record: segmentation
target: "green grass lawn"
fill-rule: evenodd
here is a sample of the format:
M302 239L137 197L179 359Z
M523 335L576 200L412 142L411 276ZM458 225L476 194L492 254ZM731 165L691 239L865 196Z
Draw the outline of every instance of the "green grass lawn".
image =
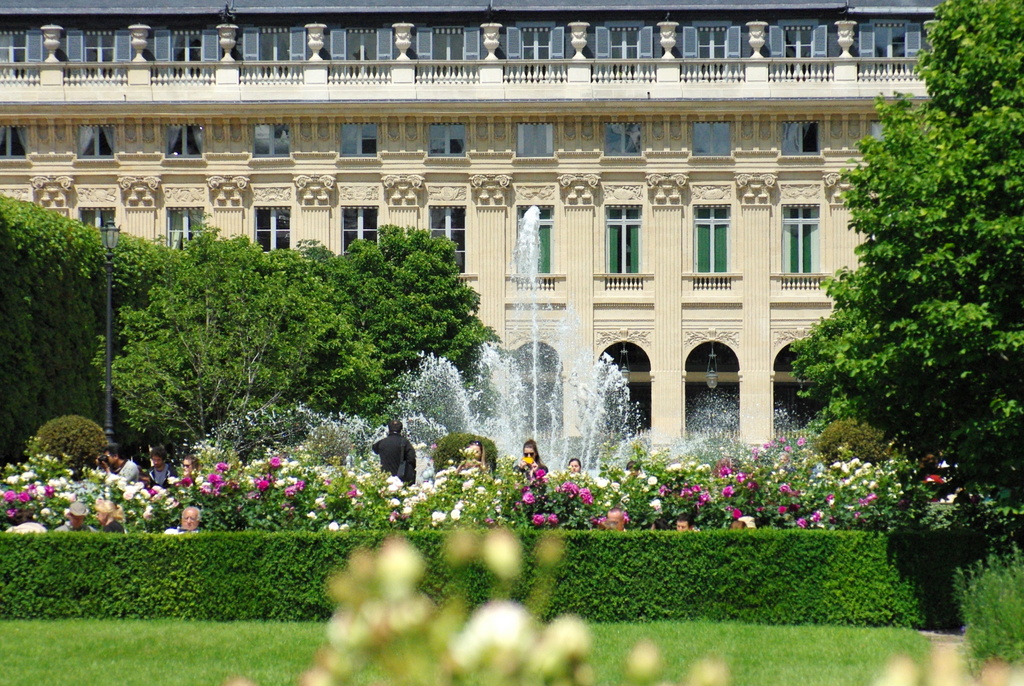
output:
M244 676L263 686L294 684L299 674L309 666L324 637L323 623L215 622L108 620L68 620L60 621L0 621L0 680L5 686L90 685L156 686L161 684L216 685L233 676ZM869 686L893 655L904 653L922 661L929 650L929 641L912 630L823 627L775 627L729 623L689 622L592 624L595 641L594 664L601 684L619 684L625 656L636 641L648 637L661 647L669 678L680 680L696 661L711 654L725 659L733 676L733 686L770 686L796 684L803 686Z

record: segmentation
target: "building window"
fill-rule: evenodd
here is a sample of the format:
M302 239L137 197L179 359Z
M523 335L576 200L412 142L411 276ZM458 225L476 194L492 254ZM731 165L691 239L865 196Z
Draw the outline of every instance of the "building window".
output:
M462 27L438 27L433 30L432 58L436 60L464 60L464 35Z
M608 273L638 273L640 266L640 245L641 207L609 207L607 213Z
M465 155L465 124L430 124L429 156L447 156L460 157Z
M196 236L203 222L204 214L202 208L168 208L167 213L167 246L173 249L181 249L189 241Z
M288 125L280 124L257 124L254 131L254 155L258 157L277 156L286 156L290 154L290 134Z
M638 27L610 27L608 31L610 39L610 57L613 59L637 59L639 56L639 38L640 32Z
M606 124L605 135L605 154L610 156L635 155L643 154L641 123L625 123L617 122Z
M550 274L552 270L552 245L553 223L553 207L549 206L537 207L540 211L538 230L538 255L537 274ZM523 217L530 206L518 206L517 211L518 218L517 226L521 228Z
M545 60L550 59L551 53L551 29L548 27L524 27L520 29L522 41L523 59L532 60Z
M698 58L705 59L724 59L726 56L726 49L727 27L723 26L716 26L714 27L698 27L696 32L698 44Z
M436 238L446 238L455 243L455 257L460 273L465 273L465 254L466 250L465 233L465 224L466 212L465 207L430 207L430 221L431 235Z
M25 131L23 127L9 126L0 126L0 158L23 158L26 156L25 140Z
M820 273L818 240L819 212L818 207L783 207L783 270L788 273Z
M182 62L197 62L202 60L202 37L200 31L184 31L173 33L171 41L172 51L171 55L173 61Z
M786 27L784 30L784 56L788 58L810 58L812 53L813 27L807 26L802 27Z
M256 241L265 251L290 248L290 208L256 208Z
M368 123L355 123L353 124L343 124L341 132L342 146L341 152L342 156L377 156L377 125Z
M518 125L517 146L517 157L552 157L554 153L553 148L553 124L542 124L522 123Z
M884 130L881 121L871 121L869 124L869 131L868 135L875 139L880 140L884 140Z
M378 59L377 52L377 32L372 29L348 29L347 34L347 49L348 59L355 60L374 60Z
M203 127L198 125L172 125L167 127L167 157L197 157L203 155Z
M695 210L695 272L700 273L723 273L728 272L728 248L730 224L730 207L697 206Z
M902 23L874 23L874 55L864 55L885 58L901 58L906 56L906 26Z
M817 122L783 122L782 137L782 155L794 155L815 154L819 153L818 128Z
M88 32L84 34L84 61L89 62L113 62L115 53L115 40L113 32Z
M378 215L378 209L374 207L347 207L342 210L343 223L342 232L342 252L347 253L352 243L357 240L377 241Z
M731 137L730 124L726 122L693 122L693 142L692 151L694 156L729 156L731 152Z
M84 208L79 211L80 221L84 224L98 228L102 228L109 223L116 223L116 212L115 208Z
M26 61L26 34L22 32L0 32L0 63L17 63Z
M259 42L259 59L263 61L282 61L290 59L290 35L288 29L284 27L264 27L260 29Z
M114 153L114 130L112 126L93 125L79 126L79 157L86 158L112 158Z

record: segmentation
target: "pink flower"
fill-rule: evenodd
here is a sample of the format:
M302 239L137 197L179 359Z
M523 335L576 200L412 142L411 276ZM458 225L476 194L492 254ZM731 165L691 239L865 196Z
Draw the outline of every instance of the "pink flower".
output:
M4 497L5 501L10 502L14 501L17 497L17 495L13 490L9 490L4 493Z
M533 478L537 480L542 480L546 477L547 471L542 468L537 468L533 474Z
M16 509L9 509L5 512L9 518L13 518L18 515L18 510Z
M799 437L797 441L797 445L802 447L807 443L806 438L802 437Z
M779 491L784 494L791 494L793 491L791 487L788 483L784 483L779 486Z
M192 478L188 476L186 476L181 479L179 483L183 486L189 486L193 485L194 482Z
M743 516L741 511L737 508L733 508L731 513L734 520L738 520L741 516Z
M528 490L523 493L522 502L529 504L534 504L536 501L534 494Z
M224 483L224 478L218 473L215 472L208 475L207 480L209 483L215 486Z
M44 487L44 493L46 497L51 497L55 494L55 490L52 486L48 485Z
M737 482L741 484L745 482L748 477L747 473L740 472L736 474L736 478Z
M215 465L215 469L220 472L227 472L230 468L228 464L224 462L219 462Z
M573 482L567 481L562 484L557 490L560 492L568 494L570 498L575 496L579 494L580 490L579 486Z
M826 497L826 501L830 506L834 504L835 498L834 494L828 494Z
M31 495L28 491L23 491L18 494L18 500L24 503L28 503L31 499Z
M733 496L734 490L732 486L727 486L722 489L722 496L727 498Z
M356 498L362 495L354 485L350 487L350 488L346 494L348 498Z
M781 514L785 514L787 511L787 507L783 505L778 507L778 513Z
M581 500L584 504L589 505L593 504L594 500L591 491L587 488L583 488L580 492L580 496Z
M532 518L533 525L538 527L543 526L546 522L547 518L542 514L535 514Z
M822 517L820 511L816 511L812 513L811 517L811 521L815 523L821 522L820 521Z
M255 485L257 489L261 492L265 491L269 488L270 484L268 480L261 478L257 478L255 481Z
M295 496L298 490L296 486L292 485L285 488L284 493L286 497L291 498Z
M799 518L796 520L796 524L801 528L805 529L808 525L807 521L803 518Z
M750 490L754 490L758 489L759 486L757 482L753 480L748 480L746 483L746 487Z
M722 466L719 471L719 476L722 477L728 476L732 474L732 469L727 466Z
M269 459L269 466L274 469L279 469L282 465L282 461L280 457L276 456Z
M558 519L556 515L554 514L549 514L547 518L547 523L553 526L554 526L558 524Z
M792 452L793 449L792 446L788 445L787 444L784 448L785 452Z
M298 480L295 485L298 492L304 490L306 484L304 480Z

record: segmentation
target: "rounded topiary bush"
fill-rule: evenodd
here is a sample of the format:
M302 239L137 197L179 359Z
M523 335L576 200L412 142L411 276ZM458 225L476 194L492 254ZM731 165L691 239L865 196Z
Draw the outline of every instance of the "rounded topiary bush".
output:
M492 439L486 437L468 433L450 433L439 440L433 454L435 469L439 471L450 467L457 466L465 461L464 448L472 441L480 441L484 448L489 469L494 470L496 465L497 453L497 448Z
M891 449L882 431L864 422L854 419L842 419L833 422L826 427L815 441L815 446L824 461L831 462L841 459L848 455L859 458L863 461L875 463L888 459Z
M1014 547L1008 554L991 556L986 564L977 563L966 572L957 570L957 592L961 613L966 629L965 638L971 660L978 666L993 659L1024 666L1024 552Z
M67 466L78 476L86 466L92 465L96 457L105 449L107 442L103 429L94 421L78 415L66 415L51 420L42 425L29 443L29 452L46 454L67 460Z

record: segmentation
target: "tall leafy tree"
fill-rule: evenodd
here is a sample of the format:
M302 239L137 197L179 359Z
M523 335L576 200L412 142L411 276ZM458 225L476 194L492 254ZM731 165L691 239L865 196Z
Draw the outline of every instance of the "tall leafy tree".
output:
M836 310L797 347L796 373L817 383L815 390L835 414L864 418L913 451L938 453L955 465L958 482L990 494L1019 512L1024 490L1024 277L1024 70L1024 3L1020 0L950 0L937 7L938 22L928 35L933 48L921 56L919 71L928 88L930 100L917 104L905 98L878 104L885 138L863 141L864 163L847 175L853 187L846 195L854 228L863 235L857 270L839 273L827 286Z

